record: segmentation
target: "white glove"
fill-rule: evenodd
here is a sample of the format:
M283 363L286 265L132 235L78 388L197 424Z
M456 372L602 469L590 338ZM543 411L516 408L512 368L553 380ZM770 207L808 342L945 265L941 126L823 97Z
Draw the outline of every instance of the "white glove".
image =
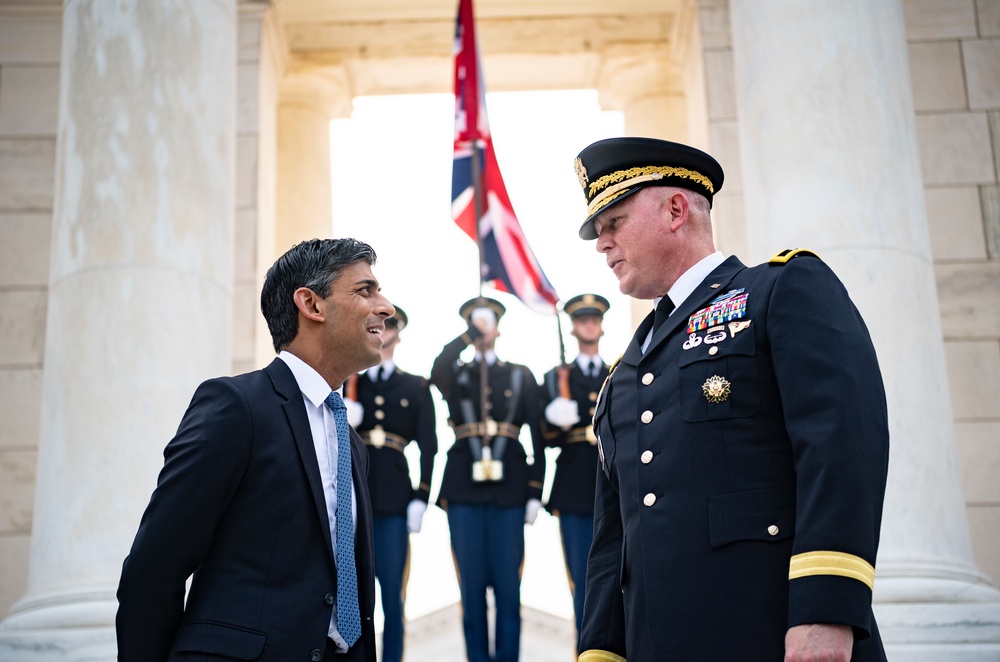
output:
M346 414L349 425L356 428L362 423L364 412L364 407L358 402L348 398L344 398L344 402L346 407Z
M564 398L558 397L546 406L544 413L547 420L554 425L563 429L568 429L580 421L577 401Z
M407 507L407 528L409 533L418 533L421 529L423 515L427 507L426 503L420 500L415 499L410 501Z
M527 501L525 512L525 523L529 525L533 525L537 517L539 511L542 505L540 500L532 498Z

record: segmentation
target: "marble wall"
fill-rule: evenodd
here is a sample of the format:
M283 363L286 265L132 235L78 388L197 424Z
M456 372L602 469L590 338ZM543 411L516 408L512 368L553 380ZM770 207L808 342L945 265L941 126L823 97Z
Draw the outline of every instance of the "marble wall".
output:
M26 590L42 391L42 375L53 206L61 39L61 20L58 12L32 16L0 16L0 613L4 613Z

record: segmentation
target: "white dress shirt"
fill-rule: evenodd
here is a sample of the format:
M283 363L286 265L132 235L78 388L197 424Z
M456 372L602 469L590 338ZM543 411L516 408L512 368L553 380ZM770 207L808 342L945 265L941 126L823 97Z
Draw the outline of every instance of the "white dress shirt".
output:
M317 371L289 351L283 351L277 356L283 360L292 372L301 391L319 467L326 504L333 548L336 554L337 473L338 456L337 427L332 413L324 402L333 389ZM334 606L328 636L336 643L338 650L345 653L349 647L337 629L336 606ZM352 513L353 525L352 530L356 530L357 522L357 495L356 486L352 483Z

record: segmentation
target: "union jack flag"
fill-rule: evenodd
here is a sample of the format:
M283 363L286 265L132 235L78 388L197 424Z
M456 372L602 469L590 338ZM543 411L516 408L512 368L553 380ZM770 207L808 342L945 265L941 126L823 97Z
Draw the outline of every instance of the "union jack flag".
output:
M474 27L472 0L460 0L455 39L455 127L452 190L452 215L458 226L475 241L477 226L482 246L482 281L497 289L514 295L529 307L539 312L555 314L558 297L539 265L517 220L504 184L494 150L486 112L485 93ZM474 181L473 153L478 157L479 181ZM476 224L476 189L480 191L479 218Z

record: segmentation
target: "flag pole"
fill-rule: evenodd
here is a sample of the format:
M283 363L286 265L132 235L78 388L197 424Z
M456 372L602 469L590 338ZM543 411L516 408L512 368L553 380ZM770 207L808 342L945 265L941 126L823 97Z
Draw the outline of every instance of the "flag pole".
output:
M480 224L484 211L482 168L480 166L479 156L480 152L478 136L471 139L471 168L474 197L474 208L475 230L479 258L478 263L479 273L477 277L479 285L479 298L483 299L483 282L484 250L482 234ZM483 424L482 435L482 443L484 448L489 448L491 443L489 428L486 424L487 417L488 389L489 380L487 359L485 353L485 347L482 347L482 359L480 369L480 418ZM478 127L478 117L474 119Z

